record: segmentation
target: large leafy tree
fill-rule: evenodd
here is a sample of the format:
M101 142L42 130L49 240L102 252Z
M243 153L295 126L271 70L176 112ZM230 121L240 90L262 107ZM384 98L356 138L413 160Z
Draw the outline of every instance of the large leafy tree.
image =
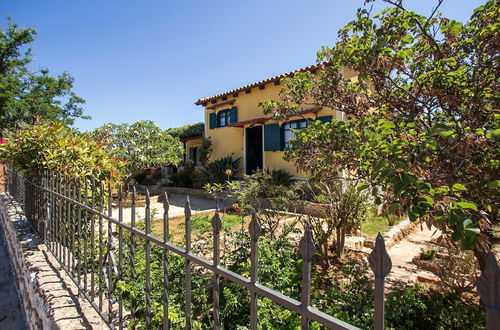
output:
M125 169L126 175L123 183L126 184L139 172L147 168L163 166L170 164L178 164L182 159L184 150L182 142L177 138L173 137L166 131L161 129L148 119L130 124L125 123L119 124L106 124L89 133L107 142L109 153L114 157L122 159L126 162Z
M302 104L313 104L342 111L356 119L322 124L318 122L299 132L292 143L294 148L286 153L286 158L319 180L333 180L342 169L351 178L365 182L359 188L371 188L378 202L390 201L390 211L405 211L413 221L421 219L438 227L468 249L474 249L481 265L492 240L491 225L498 221L500 160L498 151L500 134L499 93L500 16L499 1L490 0L476 9L468 22L463 23L448 19L437 10L442 1L438 1L428 17L406 9L400 0L385 0L391 5L376 16L366 9L358 9L357 18L339 31L339 39L333 47L325 47L318 52L318 61L325 64L316 74L302 73L286 80L280 102L268 100L262 103L264 110L281 119L297 114ZM346 79L343 74L346 66L358 73L357 79Z
M29 67L33 60L30 48L26 47L35 40L36 31L31 28L22 29L9 20L6 29L0 28L0 126L3 130L15 129L26 124L34 124L38 119L61 121L67 124L72 124L75 117L85 118L81 105L85 102L72 91L74 78L66 72L56 77L50 76L47 68L36 72L30 71Z

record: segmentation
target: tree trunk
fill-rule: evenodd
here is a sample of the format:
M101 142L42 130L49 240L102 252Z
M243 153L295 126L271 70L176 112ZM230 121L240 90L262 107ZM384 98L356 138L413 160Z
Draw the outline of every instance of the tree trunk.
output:
M476 247L473 251L480 268L481 273L482 272L485 270L486 262L486 257L488 253L489 252L481 250ZM491 249L491 246L490 247Z
M336 228L336 245L337 255L339 259L342 257L343 250L342 233L343 232L341 228L337 227L339 228Z

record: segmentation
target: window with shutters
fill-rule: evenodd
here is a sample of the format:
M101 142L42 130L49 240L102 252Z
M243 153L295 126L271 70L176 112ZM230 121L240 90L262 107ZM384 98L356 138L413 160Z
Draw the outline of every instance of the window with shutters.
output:
M224 127L229 125L230 123L230 109L226 109L228 110L222 110L217 113L217 127Z
M303 119L305 120L299 120L287 122L288 123L283 124L282 129L282 148L283 150L292 148L289 141L294 137L295 137L295 133L294 130L302 129L307 128L308 124L307 120Z

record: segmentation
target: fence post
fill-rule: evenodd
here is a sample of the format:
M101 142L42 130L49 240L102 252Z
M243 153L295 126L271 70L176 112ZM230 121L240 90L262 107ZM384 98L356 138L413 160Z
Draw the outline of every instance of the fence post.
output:
M486 330L492 330L497 329L500 324L500 269L496 260L495 256L491 250L486 257L485 269L481 274L477 282L477 286L478 292L486 308Z
M249 224L249 229L251 240L250 242L251 246L251 262L250 279L252 284L255 285L258 279L258 240L261 234L261 228L255 211L253 211L251 217L251 221ZM257 295L254 291L250 291L250 328L253 330L257 330L258 318L258 306Z
M149 329L151 328L152 317L151 306L151 287L150 283L151 261L151 244L150 240L146 240L145 243L146 256L145 277L145 301L146 305L145 318L146 328ZM150 198L149 191L146 187L146 197L145 220L145 232L147 236L151 235L151 222L150 215L151 217L150 208Z
M392 262L385 248L385 243L382 235L378 233L373 251L369 254L368 261L371 269L374 273L375 277L375 291L374 295L375 305L375 313L374 326L375 330L380 330L384 329L384 281L392 267Z
M185 309L186 325L186 329L189 330L192 328L191 313L191 261L186 258L185 263ZM186 249L186 253L191 253L191 225L190 221L192 213L189 195L186 197L185 210L185 231Z
M303 260L302 271L302 281L301 306L304 311L308 308L310 302L311 282L311 267L312 261L315 251L314 244L311 231L309 226L306 226L305 230L304 235L301 239L299 245L300 252ZM301 320L301 326L302 330L309 329L309 321L306 316L302 315Z
M163 329L165 330L169 329L169 297L168 288L169 284L168 273L168 256L169 254L167 249L163 249L163 276L164 274L163 283ZM167 193L165 190L164 194L163 209L164 209L163 218L163 240L166 244L169 240L169 214L168 216L169 208L169 202Z
M212 219L213 235L213 263L215 268L219 267L220 259L220 231L222 226L222 222L219 213L218 209L216 208L214 216ZM219 283L220 279L218 274L214 272L213 293L213 307L214 329L217 330L221 328L219 310L220 309L219 302L220 295L219 288Z

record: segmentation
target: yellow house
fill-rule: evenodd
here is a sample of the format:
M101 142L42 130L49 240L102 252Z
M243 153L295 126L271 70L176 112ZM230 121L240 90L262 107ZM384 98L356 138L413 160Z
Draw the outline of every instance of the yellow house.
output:
M289 141L294 135L293 130L307 127L309 120L331 121L333 117L340 120L345 120L345 113L328 108L316 107L303 108L300 116L291 118L285 122L278 122L269 118L258 105L262 101L268 99L279 100L280 80L285 77L291 76L298 72L309 71L313 73L318 69L319 65L313 65L304 68L270 78L219 94L199 99L194 104L204 106L205 137L210 137L213 143L212 160L227 156L233 156L233 158L241 158L242 169L239 175L253 173L257 168L283 169L290 173L294 178L306 178L308 173L299 173L293 164L284 160L283 155ZM353 71L345 69L344 74L347 79L356 76Z

